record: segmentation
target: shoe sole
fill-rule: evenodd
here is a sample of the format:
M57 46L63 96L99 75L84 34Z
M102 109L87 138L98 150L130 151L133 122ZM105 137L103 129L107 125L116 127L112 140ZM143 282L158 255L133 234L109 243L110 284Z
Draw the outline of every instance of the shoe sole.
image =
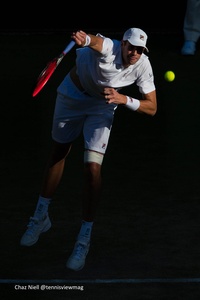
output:
M195 53L181 52L182 55L187 56L194 56L195 54Z
M66 267L71 270L75 271L79 271L83 269L85 265L85 262L82 266L77 269L72 267L71 266L67 264Z
M40 233L37 239L30 243L26 243L20 242L20 245L23 246L27 246L28 247L34 245L36 243L37 243L38 240L40 236L40 234L47 232L51 227L52 226L51 222L47 224Z
M74 267L70 266L70 262L71 256L70 256L66 264L66 266L67 268L72 270L75 271L79 271L84 268L85 264L85 260L84 263L78 268L72 268ZM86 257L89 251L89 248L91 247L89 247L85 255L85 259L86 261Z

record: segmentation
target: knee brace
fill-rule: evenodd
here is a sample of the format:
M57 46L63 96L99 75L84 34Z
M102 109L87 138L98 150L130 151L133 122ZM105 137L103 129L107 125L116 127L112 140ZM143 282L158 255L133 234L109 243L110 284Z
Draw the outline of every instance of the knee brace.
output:
M98 163L100 165L102 164L104 156L105 155L94 151L85 150L84 155L84 163L93 162Z

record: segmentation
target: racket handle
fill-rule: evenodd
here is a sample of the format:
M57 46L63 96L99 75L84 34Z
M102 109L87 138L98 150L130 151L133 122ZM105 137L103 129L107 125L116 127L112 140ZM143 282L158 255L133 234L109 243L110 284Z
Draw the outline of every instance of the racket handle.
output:
M74 46L75 45L75 41L72 40L66 47L63 52L63 54L65 54L71 50Z

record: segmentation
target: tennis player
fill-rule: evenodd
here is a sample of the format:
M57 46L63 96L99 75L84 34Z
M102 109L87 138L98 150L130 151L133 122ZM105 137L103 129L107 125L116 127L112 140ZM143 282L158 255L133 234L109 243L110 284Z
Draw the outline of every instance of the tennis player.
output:
M88 34L81 30L73 33L71 37L77 45L75 65L58 87L52 127L53 148L47 166L34 214L30 219L27 228L20 241L21 246L32 246L37 242L41 234L50 229L51 223L48 212L49 205L53 198L54 193L62 177L66 159L73 143L82 132L84 139L84 171L85 177L82 204L82 214L80 222L80 230L77 235L72 253L66 263L66 267L75 271L81 270L84 266L90 246L92 230L98 204L100 199L101 189L101 168L108 144L115 112L119 105L138 113L154 116L157 110L157 100L152 67L147 52L147 34L139 28L130 28L124 34L122 40L115 40L100 34ZM120 89L133 84L137 85L141 96L139 100L130 95L121 94Z

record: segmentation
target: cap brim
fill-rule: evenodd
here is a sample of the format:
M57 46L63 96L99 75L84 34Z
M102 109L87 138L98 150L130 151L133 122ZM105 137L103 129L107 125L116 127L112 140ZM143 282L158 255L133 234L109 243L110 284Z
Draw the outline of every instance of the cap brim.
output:
M137 40L136 42L136 40L131 42L129 38L128 41L131 45L145 48L146 51L149 52L149 50L146 46L142 45L141 46L141 41Z

